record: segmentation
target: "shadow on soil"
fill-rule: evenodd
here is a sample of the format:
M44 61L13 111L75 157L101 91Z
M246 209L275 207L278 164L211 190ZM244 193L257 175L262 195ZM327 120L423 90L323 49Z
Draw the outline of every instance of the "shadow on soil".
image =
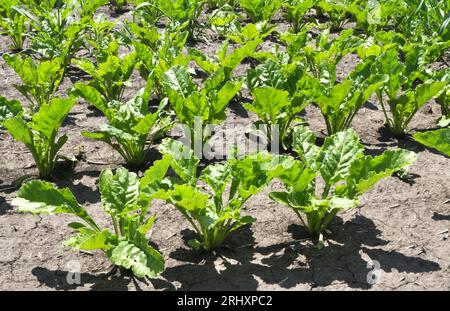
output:
M115 291L124 291L128 290L128 286L133 280L132 276L112 275L106 273L98 275L93 275L89 273L81 273L80 276L81 284L69 284L67 280L68 272L60 270L50 270L46 268L37 267L32 270L32 274L36 277L38 281L46 286L56 290L74 290L79 287L91 284L90 290ZM137 285L135 289L139 290L140 289Z
M230 237L226 246L218 252L208 253L187 248L180 248L171 253L169 257L185 263L174 267L167 267L162 275L163 279L150 280L154 288L162 290L257 290L259 278L266 284L276 284L286 289L291 289L300 284L308 284L311 288L329 285L336 281L344 283L353 288L368 289L372 286L367 283L367 275L372 270L367 267L367 261L361 256L361 251L372 259L378 261L382 270L389 272L394 269L400 272L421 273L440 270L438 263L417 257L408 256L396 251L387 251L380 248L390 243L380 238L380 232L371 220L359 215L344 224L339 217L330 228L333 233L328 246L320 250L312 246L303 228L298 225L291 225L288 229L294 241L264 247L256 246L252 231L247 226ZM84 272L81 276L84 284L93 284L90 290L126 290L131 281L135 283L135 287L139 290L139 284L127 273L117 276L103 274L95 276ZM40 282L51 288L62 290L76 289L77 285L68 285L66 279L67 271L53 271L43 268L34 268L33 273ZM194 236L190 230L184 230L182 234L185 242Z
M310 243L298 242L307 238L306 232L299 225L291 225L288 230L296 241L263 247L252 247L254 240L249 227L237 232L229 241L230 248L223 249L220 254L207 254L188 249L179 249L170 254L172 258L190 263L174 267L168 267L162 275L169 281L164 285L162 281L152 282L155 288L171 290L175 281L181 284L180 290L255 290L259 287L257 278L268 284L277 284L287 290L301 284L308 284L312 287L329 285L336 281L343 282L353 288L367 289L371 287L367 282L367 276L371 269L367 268L367 261L363 259L360 253L361 250L373 260L377 260L380 264L381 269L387 272L396 269L401 272L420 273L440 270L439 264L416 257L410 257L395 251L387 251L377 248L390 243L379 238L380 232L371 220L362 216L356 216L353 220L343 224L339 218L331 228L333 235L329 246L321 250L314 248ZM217 257L225 258L217 270Z

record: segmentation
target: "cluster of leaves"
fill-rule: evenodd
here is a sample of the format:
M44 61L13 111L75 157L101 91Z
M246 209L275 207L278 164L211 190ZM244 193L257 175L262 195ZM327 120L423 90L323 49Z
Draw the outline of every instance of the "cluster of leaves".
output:
M262 190L282 168L282 164L273 156L268 153L260 153L242 158L237 158L237 151L226 163L210 165L203 169L201 175L197 175L199 161L194 155L193 151L177 141L166 139L161 143L160 150L164 155L170 155L172 159L171 167L178 176L178 180L172 180L173 187L168 190L162 190L155 196L175 206L190 223L198 235L196 239L190 240L189 244L196 249L200 248L211 250L220 247L231 233L245 225L253 223L255 219L250 216L241 216L242 207L248 199ZM204 190L198 186L200 182L206 183L208 189Z
M413 163L416 157L414 153L406 150L389 150L376 157L365 156L357 134L351 129L338 133L326 138L322 147L318 147L315 143L316 137L307 127L298 127L294 129L293 140L293 149L298 155L298 160L291 159L290 165L283 165L287 168L276 177L283 182L286 188L286 192L273 192L269 194L272 199L291 208L299 217L309 234L318 239L319 245L323 242L323 233L335 215L339 212L348 210L358 205L358 196L369 190L380 180ZM319 175L323 181L324 186L320 196L316 180Z
M90 75L93 78L88 83L87 87L91 89L91 92L97 91L102 97L105 102L115 101L121 101L125 87L130 85L130 78L133 72L136 62L136 53L132 52L122 57L118 56L119 44L117 41L112 41L109 45L107 50L102 52L102 56L97 58L95 62L85 58L73 60L73 64L83 71Z
M153 85L153 79L150 77L146 87L142 90L133 98L126 103L123 103L117 100L105 101L101 93L94 88L88 86L83 84L76 84L74 93L84 98L102 112L107 119L109 123L100 126L99 130L94 132L82 131L83 136L105 142L114 148L125 160L129 164L133 166L141 166L146 163L147 158L145 148L148 142L151 145L168 131L171 126L171 115L163 111L168 101L162 101L156 112L152 113L149 110L149 101Z
M26 17L17 11L16 6L20 4L20 0L14 0L10 1L3 1L0 4L0 34L7 35L10 39L12 43L11 48L16 51L19 51L23 49L25 39L28 28Z
M449 79L441 79L445 77L444 74L440 80L440 74L430 74L427 67L423 64L429 64L426 59L429 55L430 49L422 45L414 44L410 45L405 45L401 51L404 53L404 57L401 56L399 50L394 48L383 51L378 58L376 68L372 69L390 77L377 92L378 99L385 115L388 128L394 136L404 136L407 132L409 123L419 109L432 99L438 98L445 90L449 83ZM435 47L432 47L433 52Z
M195 85L189 72L185 67L175 66L164 74L163 85L172 107L180 123L186 125L188 129L187 138L190 142L191 149L198 149L194 146L200 142L202 149L212 133L205 126L218 124L226 118L225 111L229 103L236 95L240 90L244 82L242 79L237 81L226 81L226 76L223 70L218 71L206 79L204 84L204 88L200 89Z
M64 241L64 246L68 246L78 250L102 250L113 264L129 269L138 277L155 277L164 270L164 257L155 249L149 245L148 233L151 229L155 220L155 215L147 216L155 190L159 188L169 166L170 158L165 158L156 162L140 180L136 174L119 167L115 173L108 169L102 172L99 181L99 187L103 211L110 216L113 227L113 231L106 227L102 229L77 201L75 197L68 188L60 189L55 188L51 183L37 180L29 182L22 186L12 204L18 207L20 212L36 214L69 214L79 217L83 222L72 222L67 225L77 234Z
M39 172L39 177L45 179L49 177L53 170L58 156L58 152L67 141L69 137L65 134L58 137L59 130L63 122L76 101L75 97L71 97L66 99L58 98L54 98L40 106L37 112L32 115L31 120L24 112L24 110L18 101L8 101L1 97L1 104L7 106L6 118L3 122L3 126L15 140L23 143L31 153Z

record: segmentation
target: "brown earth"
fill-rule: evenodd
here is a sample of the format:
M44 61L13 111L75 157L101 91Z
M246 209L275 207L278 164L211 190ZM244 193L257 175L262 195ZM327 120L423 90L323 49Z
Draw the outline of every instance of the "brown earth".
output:
M233 234L227 241L227 247L213 254L193 250L185 243L193 234L187 221L171 206L156 202L151 209L158 216L151 239L164 255L167 269L159 278L151 281L136 280L125 272L108 273L110 267L107 258L101 253L75 252L62 246L62 241L71 234L66 225L73 219L69 216L36 216L19 213L9 204L17 191L16 182L21 176L36 174L31 155L22 144L15 142L4 130L0 132L0 290L176 290L394 290L450 290L450 243L448 237L450 222L450 159L425 148L410 139L398 140L390 138L383 130L383 114L374 101L368 103L358 114L353 123L369 153L376 154L388 148L402 147L418 152L418 160L409 170L413 177L408 183L393 176L381 182L373 189L361 197L361 205L356 209L341 215L333 222L328 233L328 246L320 250L314 247L292 211L271 201L267 195L273 188L279 188L280 184L275 182L248 202L244 212L258 218L256 223ZM86 139L80 135L81 129L93 129L104 120L98 112L81 101L71 112L62 129L70 137L62 153L76 155L82 151L86 156L73 167L61 166L54 175L54 182L61 187L69 187L77 198L102 225L110 224L100 208L97 182L100 171L108 167L117 167L124 164L120 156L105 144ZM256 118L245 111L239 103L235 102L230 105L227 119L222 129L228 135L241 135ZM12 85L21 82L15 73L0 58L0 96L25 100ZM439 114L439 108L434 104L429 104L418 113L411 124L411 129L420 130L434 127ZM315 107L308 107L305 117L315 131L323 137L324 127L321 115ZM79 262L82 271L80 285L69 285L65 280L72 261ZM127 92L128 98L144 84L136 73L133 85ZM69 75L58 92L63 95L77 78ZM353 57L348 57L341 63L343 73L354 65ZM211 54L217 46L198 43L197 47ZM0 37L1 54L8 51L8 38ZM373 269L367 265L371 260L379 262L379 267ZM376 276L375 284L369 284L366 279L372 275ZM237 74L244 74L247 64L238 69Z

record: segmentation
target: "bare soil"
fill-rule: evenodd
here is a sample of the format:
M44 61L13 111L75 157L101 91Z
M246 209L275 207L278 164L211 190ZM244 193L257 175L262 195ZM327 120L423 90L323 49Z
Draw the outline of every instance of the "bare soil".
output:
M73 220L70 216L37 216L18 213L10 203L17 190L17 180L24 175L37 175L31 155L22 144L15 142L4 130L0 132L0 290L278 290L450 290L450 242L448 238L450 223L450 159L425 148L408 138L400 140L391 138L383 129L383 113L373 100L359 112L353 123L354 129L359 133L368 153L377 154L386 149L400 147L418 152L418 160L409 170L413 177L407 183L396 177L387 178L363 196L359 207L336 218L328 233L328 246L320 250L314 247L292 211L271 201L267 195L272 189L282 186L276 182L249 201L244 212L258 218L256 223L237 232L228 239L224 248L212 254L193 250L185 243L193 234L187 221L171 206L156 202L151 210L158 216L151 240L165 256L167 270L156 280L135 280L127 271L111 271L107 258L101 253L75 252L62 246L62 241L71 234L66 224ZM99 113L81 101L71 112L62 129L70 138L61 153L68 155L86 155L73 166L61 165L54 175L54 182L60 187L69 187L77 198L102 225L110 225L101 209L97 183L100 171L108 167L114 168L124 164L120 156L105 144L82 137L80 133L82 129L94 129L106 120ZM242 135L256 118L242 108L240 102L232 102L222 129L228 135ZM21 80L0 58L0 96L25 100L12 86ZM438 106L432 103L423 108L414 118L410 128L416 131L434 127L440 114ZM304 116L316 133L323 137L325 129L320 112L311 105ZM81 267L81 285L71 285L66 282L67 273L75 262ZM80 78L69 75L61 86L59 93L63 94ZM132 96L144 83L135 73L133 86L127 92L128 97ZM213 44L196 43L197 47L212 54L220 41ZM349 56L342 63L342 73L354 67L354 57ZM0 37L0 53L8 52L8 38ZM247 63L238 68L237 74L244 74ZM373 261L379 264L374 268L367 264Z

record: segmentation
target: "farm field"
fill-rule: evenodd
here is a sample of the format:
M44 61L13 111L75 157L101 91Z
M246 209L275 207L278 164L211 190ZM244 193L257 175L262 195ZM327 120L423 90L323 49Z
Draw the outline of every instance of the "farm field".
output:
M170 1L149 6L143 1L129 1L121 9L105 1L91 1L92 9L81 0L44 1L39 5L32 0L0 1L0 21L23 18L23 42L5 31L0 40L0 290L450 290L450 65L450 2L418 1L385 0L372 7L373 1L263 1ZM213 136L202 136L199 143L212 146L222 157L230 152L218 148L224 143L246 152L252 125L264 126L257 134L274 146L279 139L279 153L248 154L237 159L195 157L189 145L182 146L174 124L184 124L190 134L195 132L195 116L217 128ZM34 147L49 141L56 151L40 163ZM51 29L41 21L53 21L58 11L68 22ZM68 274L75 271L81 282L68 282ZM268 137L271 126L277 126L281 135ZM375 21L354 12L376 14ZM17 30L0 22L0 30ZM28 144L25 132L36 135ZM67 137L59 147L55 137ZM69 188L73 196L58 189ZM297 12L296 19L285 12Z

